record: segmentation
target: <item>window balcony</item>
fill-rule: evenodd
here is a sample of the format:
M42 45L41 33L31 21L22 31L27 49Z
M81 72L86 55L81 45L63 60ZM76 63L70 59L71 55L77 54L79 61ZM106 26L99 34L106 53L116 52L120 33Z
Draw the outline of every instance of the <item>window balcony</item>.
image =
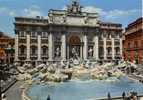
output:
M37 36L32 36L29 38L33 39L37 39Z
M116 40L115 45L120 45L120 43L121 42L117 41Z
M99 54L99 57L103 58L104 56L104 54Z
M120 57L122 56L118 53L114 55L116 56L114 57Z
M41 57L44 58L48 58L48 54L42 54Z
M48 39L46 38L42 38L41 43L49 44L48 43Z
M26 43L26 38L20 38L19 41L19 43Z
M26 54L18 54L19 57L26 58Z
M26 36L20 36L19 34L18 38L21 39L26 39Z
M94 42L90 41L87 43L90 45L94 45Z
M35 58L37 57L37 54L30 54L30 57Z
M31 39L31 41L29 42L33 43L37 43L37 39L35 38L36 39Z
M112 54L107 54L107 57L112 57Z

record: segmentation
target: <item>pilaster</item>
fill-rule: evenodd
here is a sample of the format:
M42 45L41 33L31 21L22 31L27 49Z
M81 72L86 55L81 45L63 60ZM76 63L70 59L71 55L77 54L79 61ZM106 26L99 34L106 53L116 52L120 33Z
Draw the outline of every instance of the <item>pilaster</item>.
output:
M15 62L19 61L18 56L18 51L19 53L18 47L18 43L19 37L18 39L18 34L16 34L15 39Z
M115 60L115 44L113 36L111 39L112 43L112 60Z
M61 50L61 56L63 61L67 60L66 59L66 35L64 34L62 34L61 41L62 41Z
M107 43L106 32L104 32L103 41L104 54L104 60L107 60L107 48L106 47Z
M49 42L49 49L48 47L49 51L48 49L49 57L49 61L53 61L53 34L51 33L49 33L48 41L49 39L48 44Z
M26 41L27 51L26 55L27 53L26 60L26 61L30 61L30 33L28 32L26 36Z
M87 34L84 34L83 39L84 43L83 52L83 56L84 60L87 60L87 55L88 45Z
M120 56L123 57L123 53L122 55L123 49L122 38L120 38Z
M93 55L97 62L98 59L99 61L99 44L98 46L99 42L98 43L99 39L97 33L94 37L94 51Z
M41 35L42 34L38 33L38 61L41 61Z

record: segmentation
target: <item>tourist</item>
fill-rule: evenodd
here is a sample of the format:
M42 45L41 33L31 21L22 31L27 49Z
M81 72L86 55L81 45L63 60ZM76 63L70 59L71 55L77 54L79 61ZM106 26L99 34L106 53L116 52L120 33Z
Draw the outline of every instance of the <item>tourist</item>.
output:
M125 100L126 95L124 91L122 94L123 100Z
M132 100L137 100L137 92L133 92L135 91L129 93L131 94L130 98Z
M108 94L108 100L111 100L111 96L109 91Z
M50 97L50 96L49 94L47 100L51 100Z

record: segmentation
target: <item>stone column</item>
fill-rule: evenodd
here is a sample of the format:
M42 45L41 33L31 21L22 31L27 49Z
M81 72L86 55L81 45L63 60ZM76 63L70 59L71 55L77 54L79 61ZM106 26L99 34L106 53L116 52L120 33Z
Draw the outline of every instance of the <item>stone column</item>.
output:
M106 43L106 39L107 41L106 36L104 36L103 40L103 44L104 48L103 46L104 50L104 60L107 60L107 54Z
M81 44L80 49L80 58L83 59L83 48Z
M115 43L114 38L113 36L111 40L112 42L112 60L115 60Z
M61 41L62 41L61 50L61 56L63 61L67 60L66 59L66 35L64 34L62 34Z
M53 34L51 33L49 33L48 41L49 40L48 42L49 44L48 50L49 49L48 51L49 55L49 61L53 61Z
M83 51L83 56L84 60L88 60L87 59L88 53L87 55L88 49L88 43L87 36L88 35L84 34L83 39L84 44Z
M38 61L41 61L41 36L38 32Z
M120 38L120 56L123 57L122 51L123 49L122 38Z
M30 35L31 34L27 33L26 38L26 42L27 50L27 54L26 61L30 61Z
M67 59L71 58L69 56L69 46L67 46Z
M94 50L93 55L96 60L99 60L99 48L98 44L100 44L98 42L99 40L97 35L95 35L94 38Z
M19 53L18 47L19 49L18 44L18 39L19 41L18 36L18 34L16 34L15 39L15 61L16 63L19 59L18 58L18 53L19 55L18 51Z

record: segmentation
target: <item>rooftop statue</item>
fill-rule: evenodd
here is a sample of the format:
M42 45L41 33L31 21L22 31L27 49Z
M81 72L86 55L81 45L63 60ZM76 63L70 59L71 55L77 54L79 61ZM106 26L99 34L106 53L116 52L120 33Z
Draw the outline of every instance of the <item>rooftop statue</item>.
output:
M68 13L73 14L80 14L81 12L81 8L83 7L80 6L78 1L76 0L71 0L70 6L69 4L68 6L68 10L67 8Z

